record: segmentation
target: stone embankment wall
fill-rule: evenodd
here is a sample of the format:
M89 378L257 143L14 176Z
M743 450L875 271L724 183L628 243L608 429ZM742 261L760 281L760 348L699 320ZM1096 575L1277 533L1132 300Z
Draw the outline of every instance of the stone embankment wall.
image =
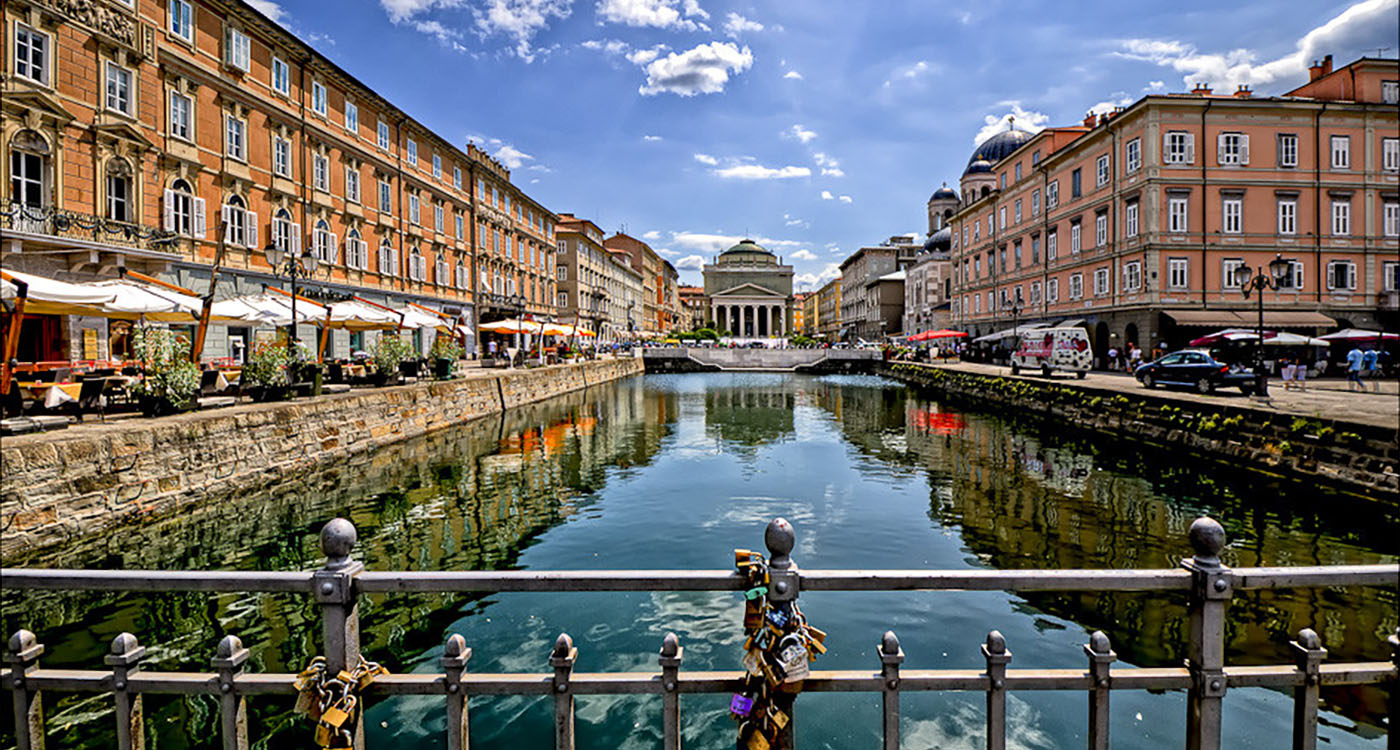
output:
M827 372L868 372L881 358L880 352L861 350L824 349L719 348L694 347L667 349L647 349L643 355L647 372L660 373L729 371L778 371L822 373Z
M1363 424L1282 414L1245 406L1200 404L1144 393L1123 394L1069 383L984 375L905 363L881 363L877 372L934 391L941 397L995 407L998 413L1042 420L1055 425L1101 433L1174 450L1183 450L1236 467L1256 469L1304 481L1320 482L1365 497L1397 499L1400 488L1400 454L1394 430Z
M302 401L251 405L151 419L126 419L101 425L86 424L64 431L6 438L0 449L0 560L148 517L159 517L191 504L215 500L229 494L375 448L603 382L642 373L641 360L628 358L491 374L477 373L463 379L354 391Z

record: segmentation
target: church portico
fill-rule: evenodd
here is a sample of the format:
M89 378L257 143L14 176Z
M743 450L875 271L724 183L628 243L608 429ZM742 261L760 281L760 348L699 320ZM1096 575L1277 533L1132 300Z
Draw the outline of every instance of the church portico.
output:
M714 263L704 266L705 289L710 311L710 319L718 330L728 333L729 338L749 340L786 338L791 333L792 267L781 263L773 254L750 240L745 240L717 256Z

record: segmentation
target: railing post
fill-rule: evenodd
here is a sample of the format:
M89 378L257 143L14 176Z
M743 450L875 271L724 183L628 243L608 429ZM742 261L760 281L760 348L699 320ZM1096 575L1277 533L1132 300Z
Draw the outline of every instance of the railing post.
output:
M1224 669L1225 631L1225 610L1232 593L1232 573L1218 558L1226 543L1223 527L1210 517L1200 517L1193 522L1187 534L1195 556L1182 560L1182 566L1193 574L1188 614L1189 638L1186 666L1191 672L1192 686L1188 691L1187 750L1218 750L1221 746L1222 704L1227 685Z
M466 646L464 638L459 634L452 634L446 642L441 663L446 673L445 688L446 692L447 742L447 750L466 750L470 743L469 737L468 698L461 680L473 651Z
M900 665L904 660L904 654L894 631L887 631L882 638L879 650L882 666L883 749L888 750L900 750Z
M144 746L144 725L142 695L128 691L128 678L140 670L140 660L144 655L146 649L138 644L136 637L130 633L124 632L112 640L109 654L104 657L104 662L112 668L113 675L112 686L115 695L117 742L117 750L141 750Z
M549 660L550 666L554 668L553 686L555 697L555 750L575 750L574 723L574 701L570 683L571 675L578 651L568 633L561 633L555 644Z
M1089 672L1092 686L1089 695L1088 748L1092 750L1109 750L1109 712L1111 685L1111 665L1116 659L1116 653L1112 651L1109 639L1102 631L1096 631L1091 635L1090 642L1084 646L1084 650L1089 659Z
M222 747L226 750L248 750L249 744L246 709L246 698L236 688L236 679L243 673L243 666L250 654L236 635L226 635L218 645L215 656L211 661L212 667L217 671L220 691Z
M321 608L325 665L326 674L333 676L356 666L360 658L358 602L354 579L364 568L363 564L349 558L357 540L357 532L351 521L336 517L326 524L320 532L320 545L327 558L325 566L313 574L312 583L314 595ZM350 728L354 750L364 750L363 724L364 708L363 703L355 714L354 724Z
M680 750L682 743L679 715L678 670L682 662L684 649L680 646L678 638L673 632L668 632L664 638L658 661L662 671L661 677L663 692L663 741L665 750Z
M44 646L38 643L34 634L30 631L21 628L9 639L6 660L11 672L14 722L18 750L43 750L45 746L45 732L41 692L30 687L25 677L39 668L38 657L44 653Z
M981 649L986 661L986 672L988 679L986 729L986 750L1005 750L1006 742L1006 697L1005 678L1008 664L1013 655L1007 650L1004 637L998 630L991 630Z
M1387 746L1388 750L1400 750L1400 727L1396 727L1400 720L1395 717L1400 717L1400 675L1392 684L1389 694L1390 705L1388 714L1391 722ZM1388 637L1388 641L1391 647L1392 662L1400 674L1400 627L1397 627L1395 633Z
M1303 684L1295 687L1294 694L1293 750L1315 750L1317 743L1317 718L1320 684L1320 666L1328 651L1322 647L1319 636L1311 629L1305 628L1299 631L1297 640L1290 643L1298 669L1303 678Z
M772 603L795 602L800 594L800 574L797 566L789 555L795 546L795 530L785 518L775 518L765 528L765 545L769 552L769 590L766 597ZM777 731L772 743L773 750L794 750L796 718L794 712L795 694L781 690L774 690L771 695L773 705L789 717L787 726Z

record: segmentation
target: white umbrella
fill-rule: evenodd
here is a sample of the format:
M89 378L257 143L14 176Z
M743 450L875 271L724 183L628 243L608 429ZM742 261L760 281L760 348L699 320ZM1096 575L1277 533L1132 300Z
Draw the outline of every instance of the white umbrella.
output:
M22 282L27 285L26 302L26 312L34 314L101 314L100 307L115 300L116 292L107 289L95 288L91 285L75 284L15 271L5 270L6 278L0 280L0 297L7 301L15 300L18 296L18 286L10 280Z
M396 313L370 305L354 299L334 303L329 306L331 327L359 330L396 328L399 324L399 317Z
M110 314L138 316L152 320L175 321L187 321L200 315L203 307L203 302L200 298L166 289L151 287L125 280L112 280L86 284L82 286L113 292L115 296L111 302L103 304L102 308Z
M1280 332L1273 336L1265 339L1262 343L1266 346L1326 346L1331 342L1318 338L1311 337L1285 332Z
M450 331L452 327L447 321L442 318L423 311L411 306L399 311L403 316L403 328L410 330L423 329L436 329L441 328L446 331Z
M1400 334L1390 333L1360 329L1350 328L1321 336L1319 338L1328 342L1371 343L1382 341L1393 341L1400 340Z
M292 322L290 299L266 293L251 295L247 295L217 302L212 305L211 314L252 323L259 323L274 326L285 326ZM323 305L299 299L296 309L297 323L314 323L324 318L327 310Z

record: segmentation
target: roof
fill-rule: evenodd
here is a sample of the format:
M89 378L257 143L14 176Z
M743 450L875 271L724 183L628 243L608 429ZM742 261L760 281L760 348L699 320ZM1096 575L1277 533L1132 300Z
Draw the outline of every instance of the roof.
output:
M1016 150L1026 142L1032 138L1034 134L1027 131L1016 129L1013 124L1010 129L996 134L979 144L969 159L967 169L964 174L971 172L975 162L984 161L992 166Z
M771 252L756 243L750 239L746 238L722 252L721 255L740 252L773 254Z

